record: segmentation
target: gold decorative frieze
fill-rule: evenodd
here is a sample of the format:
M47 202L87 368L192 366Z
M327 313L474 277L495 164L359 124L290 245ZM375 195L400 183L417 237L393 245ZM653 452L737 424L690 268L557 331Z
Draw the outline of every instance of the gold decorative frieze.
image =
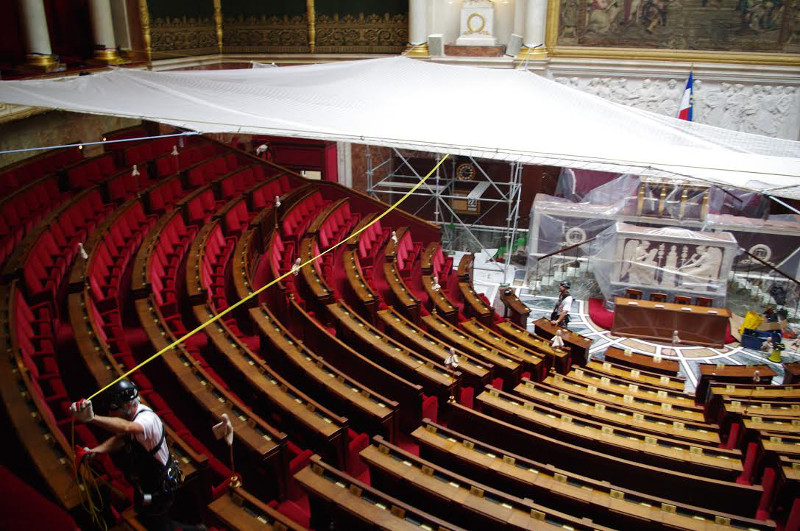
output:
M153 58L166 58L178 55L198 55L218 53L216 24L212 18L201 19L186 17L167 17L153 19L150 25L151 45Z
M408 14L391 15L387 13L382 15L359 13L357 17L349 14L341 16L318 15L316 23L316 51L320 53L399 53L404 50L408 41Z
M308 24L306 16L268 16L260 17L230 17L225 19L224 24L223 49L227 53L256 53L260 52L283 53L309 53L308 34Z

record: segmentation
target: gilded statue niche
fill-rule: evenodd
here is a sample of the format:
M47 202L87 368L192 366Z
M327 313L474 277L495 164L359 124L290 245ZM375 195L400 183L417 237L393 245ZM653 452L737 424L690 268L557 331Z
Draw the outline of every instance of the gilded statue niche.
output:
M576 0L549 0L547 46L557 55L586 55L587 49L595 49L587 55L626 58L660 58L695 60L699 59L738 62L766 62L791 64L800 63L800 0L590 0L583 2Z

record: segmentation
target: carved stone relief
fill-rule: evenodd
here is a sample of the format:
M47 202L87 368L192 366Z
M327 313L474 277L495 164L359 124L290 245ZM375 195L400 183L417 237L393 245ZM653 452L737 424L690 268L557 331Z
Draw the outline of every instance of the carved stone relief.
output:
M800 138L800 87L781 85L704 82L697 79L694 84L694 121L743 132L793 140ZM678 107L685 85L685 80L648 78L631 80L625 78L597 77L588 78L570 77L555 77L557 82L588 92L618 103L669 116L677 117Z

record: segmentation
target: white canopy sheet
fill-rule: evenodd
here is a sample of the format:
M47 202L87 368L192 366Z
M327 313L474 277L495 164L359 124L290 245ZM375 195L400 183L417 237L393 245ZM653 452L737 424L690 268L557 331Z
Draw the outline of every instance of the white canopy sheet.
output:
M565 86L523 70L498 69L444 65L401 57L291 67L216 71L156 72L124 68L93 75L50 80L0 81L0 102L152 120L204 133L231 132L277 135L354 142L522 162L702 181L763 192L782 197L800 198L800 142L757 136L669 118L623 106Z

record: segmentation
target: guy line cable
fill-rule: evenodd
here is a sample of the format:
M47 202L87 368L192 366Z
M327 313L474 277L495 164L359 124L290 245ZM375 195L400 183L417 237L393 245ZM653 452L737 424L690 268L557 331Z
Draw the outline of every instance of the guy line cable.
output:
M233 310L293 273L294 272L290 270L260 288L217 314L159 351L88 397L89 401L116 383L172 349L187 339L224 316ZM396 202L371 222L328 249L313 257L300 265L299 269L311 264L323 256L356 237L361 233L397 208L404 200L415 192L439 167L450 156L446 153L428 173Z

